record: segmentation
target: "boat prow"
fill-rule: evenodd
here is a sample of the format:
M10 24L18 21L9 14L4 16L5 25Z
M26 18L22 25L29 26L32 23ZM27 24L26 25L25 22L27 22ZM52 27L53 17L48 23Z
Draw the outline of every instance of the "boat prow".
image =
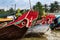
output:
M6 39L10 40L9 39L22 38L25 34L29 27L30 29L31 26L33 21L37 19L38 15L38 12L30 10L31 11L29 11L25 13L21 16L16 19L15 21L11 22L4 26L5 27L0 28L0 39L8 40Z

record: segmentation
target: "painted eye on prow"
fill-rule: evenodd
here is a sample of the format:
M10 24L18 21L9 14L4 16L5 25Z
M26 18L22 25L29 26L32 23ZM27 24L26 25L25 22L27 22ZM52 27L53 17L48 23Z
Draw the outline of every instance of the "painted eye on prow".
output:
M25 25L25 22L22 22L22 25Z

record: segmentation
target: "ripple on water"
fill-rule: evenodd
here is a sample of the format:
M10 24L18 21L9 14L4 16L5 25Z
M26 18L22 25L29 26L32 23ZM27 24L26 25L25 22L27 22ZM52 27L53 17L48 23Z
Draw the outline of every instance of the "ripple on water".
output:
M60 32L57 32L53 31L53 32L50 30L48 31L44 34L48 36L44 36L49 40L60 40Z

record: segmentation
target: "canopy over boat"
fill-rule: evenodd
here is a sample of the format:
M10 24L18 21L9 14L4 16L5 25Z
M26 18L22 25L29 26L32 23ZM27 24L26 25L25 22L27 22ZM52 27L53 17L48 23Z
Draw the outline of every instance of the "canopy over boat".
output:
M4 18L8 16L15 15L17 13L2 13L1 15L0 13L0 18Z

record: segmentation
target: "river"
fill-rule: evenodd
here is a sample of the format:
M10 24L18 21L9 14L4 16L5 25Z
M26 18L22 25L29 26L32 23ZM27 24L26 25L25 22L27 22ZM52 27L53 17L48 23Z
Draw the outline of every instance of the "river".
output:
M41 38L42 37L37 37L33 38L35 37L29 38L24 38L21 40L60 40L60 30L55 31L51 31L51 28L50 30L49 25L39 25L35 26L29 29L27 32L28 33L32 32L37 33L43 32L45 34L41 36L44 36ZM48 31L48 29L49 29L49 30Z

